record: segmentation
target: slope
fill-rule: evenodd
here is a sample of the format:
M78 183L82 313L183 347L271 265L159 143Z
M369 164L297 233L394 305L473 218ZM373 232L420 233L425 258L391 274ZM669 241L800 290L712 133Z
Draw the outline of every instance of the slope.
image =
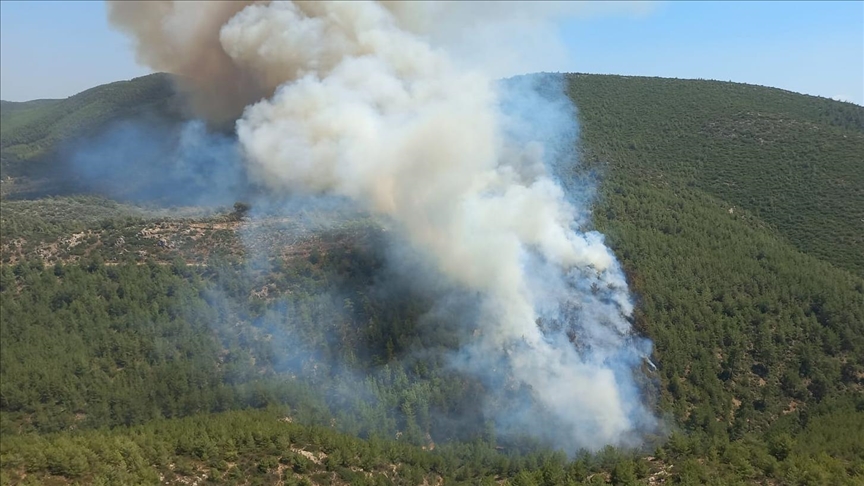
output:
M699 131L713 123L737 127L736 109L764 114L772 122L753 125L758 138L779 130L783 144L817 144L818 191L798 194L805 208L844 197L823 192L837 176L859 181L862 169L854 160L857 107L764 88L716 82L571 75L570 92L580 108L582 161L603 178L593 219L622 260L638 298L637 326L655 341L655 356L661 413L667 415L671 438L636 453L612 450L568 462L530 443L495 438L476 409L484 391L476 382L449 372L436 359L402 359L413 349L451 349L458 334L443 315L429 319L430 299L409 289L384 299L372 286L383 270L374 225L355 220L351 230L297 238L294 226L282 231L271 219L228 222L229 214L177 223L130 208L87 199L3 203L20 215L4 216L3 244L22 237L11 262L0 267L3 320L0 415L3 434L21 434L2 445L4 481L110 481L112 476L145 483L160 474L179 482L229 473L221 482L242 484L250 475L265 483L286 482L416 484L423 480L473 484L508 480L513 484L655 484L665 479L686 484L859 484L864 478L864 284L843 234L852 225L847 214L830 214L837 225L824 227L823 241L796 231L800 224L820 224L815 208L796 220L790 207L762 208L762 197L790 198L786 191L808 184L791 171L784 186L766 172L787 159L740 134L714 139ZM253 262L233 243L261 226L280 236L268 239L267 262ZM329 434L330 426L360 437L386 436L393 440L364 467L366 442ZM297 465L295 448L318 455L322 444L333 463ZM56 221L57 208L89 215L74 226ZM747 155L749 164L729 171L727 153ZM98 444L117 443L129 450L121 461ZM272 422L289 414L297 423L318 425L309 430ZM263 414L245 409L287 405L290 410ZM59 235L72 230L85 244L75 245ZM299 466L315 469L301 478L293 476ZM819 130L798 130L797 124L811 124ZM712 183L720 173L730 185ZM404 474L386 470L408 464ZM844 206L857 212L854 196ZM796 161L803 149L786 154ZM225 415L200 415L238 409Z
M815 432L853 439L842 456L854 464L862 462L860 428L864 420L861 395L864 372L864 281L861 277L860 229L864 171L859 159L862 152L861 107L765 88L718 82L600 76L571 75L570 93L581 110L583 161L602 175L603 183L594 215L595 224L604 232L627 270L634 289L640 297L638 323L654 341L663 384L664 405L688 431L687 440L675 436L670 448L706 456L742 454L734 448L754 442L806 445ZM778 467L771 461L763 462L757 446L738 458L735 476L748 481L766 480L760 473ZM774 477L792 483L810 475L830 484L822 472L796 471ZM741 133L719 138L711 129L718 126L733 127ZM852 191L838 191L834 184L840 179L859 182ZM746 124L740 121L755 112L770 122ZM808 450L812 461L830 463L816 448ZM820 424L834 424L831 433L812 428L818 415ZM809 160L813 171L788 166ZM786 456L775 448L774 459ZM791 204L764 204L772 200Z
M158 73L133 79L94 87L63 100L38 100L22 103L2 101L2 127L0 131L0 168L5 176L15 176L27 173L34 163L50 157L61 142L97 132L116 119L139 117L146 114L179 117L179 104L174 97L169 75Z
M713 81L588 75L572 75L571 95L582 112L587 160L608 162L610 171L643 178L676 191L687 188L699 189L729 204L727 209L743 208L770 225L797 248L847 270L864 275L864 137L864 107L828 99L802 95L766 87Z
M22 102L15 102L0 100L0 121L5 122L0 127L0 133L10 130L17 126L28 123L42 115L45 109L62 101L59 99L41 99Z

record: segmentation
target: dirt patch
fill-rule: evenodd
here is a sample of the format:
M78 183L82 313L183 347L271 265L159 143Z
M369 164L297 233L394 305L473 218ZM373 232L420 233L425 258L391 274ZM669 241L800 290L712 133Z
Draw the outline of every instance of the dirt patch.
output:
M326 459L327 456L328 455L322 452L314 453L301 449L292 447L291 451L300 455L319 465L321 465L324 459Z

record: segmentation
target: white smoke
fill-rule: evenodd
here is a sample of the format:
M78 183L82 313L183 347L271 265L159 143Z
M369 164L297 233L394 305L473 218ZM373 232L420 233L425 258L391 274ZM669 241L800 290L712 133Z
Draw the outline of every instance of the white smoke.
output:
M322 2L259 2L248 5L195 4L126 7L124 2L112 5L112 17L133 33L170 30L171 35L138 36L143 59L155 59L154 67L165 67L161 54L171 45L180 74L189 75L182 60L206 55L218 67L195 79L190 89L207 86L198 93L229 93L248 105L235 126L252 177L274 190L345 196L387 220L453 284L481 295L483 310L476 339L453 360L456 365L484 377L495 368L526 389L557 425L544 435L563 446L597 449L608 444L633 444L640 430L654 420L641 403L632 370L650 350L646 343L632 338L628 319L633 310L622 272L600 234L580 229L587 208L576 207L556 177L555 168L574 143L574 115L560 88L553 96L537 97L527 106L517 100L530 95L514 82L508 89L492 81L482 64L473 69L434 44L440 33L455 29L468 18L483 21L474 4L450 8L428 3ZM509 427L535 433L536 419L525 413L498 420ZM150 8L143 28L123 9ZM540 117L539 122L554 124L543 131L524 119ZM225 17L233 13L214 33L214 20ZM447 23L446 12L453 12L457 21ZM220 75L244 82L233 85ZM540 23L547 13L531 20Z

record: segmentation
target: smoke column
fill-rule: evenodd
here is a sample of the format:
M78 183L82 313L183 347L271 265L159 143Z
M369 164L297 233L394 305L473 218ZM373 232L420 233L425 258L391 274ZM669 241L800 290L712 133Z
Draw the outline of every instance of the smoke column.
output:
M587 211L578 196L566 194L557 176L575 141L575 114L560 86L546 86L540 95L530 81L517 79L497 85L479 65L476 70L434 43L434 21L451 30L483 19L470 8L455 8L456 24L447 24L447 4L351 2L226 3L110 2L110 20L136 38L139 59L154 68L177 73L200 115L215 121L236 118L236 132L251 178L277 191L343 196L388 220L413 247L459 288L480 295L482 310L474 340L453 358L454 365L494 383L503 376L528 392L543 414L515 412L495 418L503 429L540 434L564 447L589 449L638 443L638 434L655 423L643 405L633 376L651 344L632 336L628 319L633 309L621 269L599 233L581 230ZM542 415L556 424L543 426Z

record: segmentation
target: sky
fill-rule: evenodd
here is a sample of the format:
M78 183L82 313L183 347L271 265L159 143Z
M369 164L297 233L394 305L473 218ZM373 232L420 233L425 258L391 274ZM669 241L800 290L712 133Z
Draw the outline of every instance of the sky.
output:
M793 1L743 2L672 1L626 8L608 9L607 13L564 18L556 22L563 54L538 66L525 65L526 71L541 69L552 71L713 79L771 86L797 92L850 101L864 106L864 1L816 2ZM107 24L104 3L96 1L4 1L0 2L0 99L12 101L66 97L97 85L147 74L150 70L136 64L130 41Z

